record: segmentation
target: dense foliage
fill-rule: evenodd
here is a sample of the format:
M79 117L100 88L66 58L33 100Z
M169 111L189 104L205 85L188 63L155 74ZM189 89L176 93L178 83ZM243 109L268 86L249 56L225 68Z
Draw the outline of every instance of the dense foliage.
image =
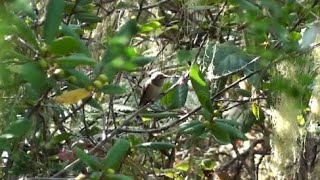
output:
M311 125L318 124L318 83L317 36L320 31L318 17L320 12L318 1L281 0L277 1L266 0L159 0L120 1L114 0L20 0L10 1L2 0L0 6L0 63L0 108L0 151L2 155L1 178L71 177L95 179L201 179L216 177L223 179L251 179L279 177L299 177L303 179L316 172L317 162L317 138L312 133L318 134L319 128L309 132ZM162 88L162 94L142 107L138 105L143 83L156 70L169 75Z

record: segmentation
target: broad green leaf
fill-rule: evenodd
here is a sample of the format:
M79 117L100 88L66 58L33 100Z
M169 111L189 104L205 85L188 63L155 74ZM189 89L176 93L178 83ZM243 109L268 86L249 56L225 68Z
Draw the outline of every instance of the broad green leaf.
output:
M141 143L143 144L136 145L136 147L141 148L145 148L157 150L169 150L175 147L175 145L171 143L163 142L147 142L145 143Z
M178 131L180 133L181 133L185 130L190 128L194 126L202 124L203 123L197 120L193 120L195 121L185 122L183 123L179 126Z
M101 165L99 161L96 156L89 155L86 153L81 149L77 147L75 149L77 156L80 160L82 162L89 166L91 169L96 171L100 169L101 167Z
M123 94L127 92L127 90L123 87L116 85L109 84L109 85L104 86L101 90L101 92L103 92L107 94L115 95L116 94Z
M26 119L22 118L24 119L19 119L9 124L2 135L1 134L0 138L6 139L17 138L25 136L31 129L32 125L32 121L28 119Z
M190 50L189 50L182 49L177 52L177 57L179 61L179 62L183 62L190 61L194 58L194 52Z
M236 1L241 7L242 8L250 12L258 14L262 14L262 13L259 7L249 1L243 0L238 0Z
M158 21L151 21L153 22L149 22L145 24L141 25L139 31L142 33L151 32L149 31L154 31L156 29L161 27L161 23Z
M69 67L75 67L81 65L85 65L94 66L96 63L97 62L93 59L84 54L74 54L69 56L58 58L56 62L61 65Z
M220 129L226 133L228 133L231 139L232 140L236 139L247 140L247 138L242 131L241 131L235 127L227 123L219 121L216 121L215 124Z
M44 25L44 38L46 43L49 44L53 41L58 31L61 21L62 21L65 4L65 1L63 0L49 0L49 2L47 6L47 11L45 20Z
M123 36L129 38L127 39L131 39L136 33L137 35L138 29L138 28L136 20L132 19L126 22L126 24L121 27L119 31L116 35L116 36L120 37L118 36Z
M140 56L138 57L133 58L132 62L136 65L136 66L141 67L145 65L154 61L155 59L155 57Z
M175 164L174 165L174 169L177 169L178 170L187 172L188 171L190 167L190 163L187 161L182 161L182 162Z
M135 20L129 20L126 24L121 27L119 31L111 40L109 45L104 54L102 61L105 64L109 63L115 58L119 56L122 56L133 36L137 33L138 29L137 24Z
M187 83L185 83L175 88L169 92L164 96L161 99L161 104L169 109L175 109L183 107L185 105L188 93L188 87ZM174 78L170 81L172 82L168 82L163 85L163 92L170 88L172 85L178 81L178 78Z
M202 124L197 124L199 125L195 125L191 127L187 128L180 133L183 134L190 134L194 135L199 136L207 131L205 131L205 126Z
M110 63L111 67L117 70L131 71L135 70L137 66L132 62L126 60L128 59L125 58L120 57L116 58Z
M174 99L176 92L172 90L173 91L168 92L165 96L162 97L160 101L162 105L168 108L171 107L174 102ZM170 88L170 87L174 84L170 82L166 82L162 87L162 92L164 92Z
M40 66L39 64L33 62L31 63L27 63L23 65L19 65L10 67L10 70L13 72L19 73L23 79L30 83L33 88L39 92L45 88L48 88L46 87L47 83L47 76L46 74Z
M3 57L3 58L8 59L12 59L13 61L13 62L17 60L18 60L23 63L25 63L33 61L32 59L23 54L21 54L21 53L14 50L9 50L7 51L6 51L4 56Z
M102 18L94 14L89 13L85 12L79 12L75 14L75 18L82 22L89 23L89 24L93 23L97 23L102 21Z
M76 52L78 51L80 47L80 43L74 38L70 36L65 36L54 40L49 47L49 51L54 54L61 55L66 55L71 53Z
M224 128L219 126L219 125L216 124L218 123L214 123L211 128L211 133L214 137L217 142L221 144L227 144L231 143L231 138L229 134Z
M103 109L101 105L97 100L93 99L90 99L92 100L88 100L90 101L86 104L90 105L90 106L102 111Z
M66 133L60 133L62 134L55 135L55 136L51 138L50 143L53 144L57 144L61 142L69 139L71 135L72 134Z
M201 166L206 170L214 170L214 169L216 165L216 163L212 160L214 159L203 159L201 162Z
M209 56L205 56L204 59L207 63L212 63L215 67L213 71L214 74L221 75L234 71L235 71L244 66L253 59L248 56L244 51L237 47L233 44L229 43L223 43L225 44L209 45L206 50L206 54ZM249 69L253 67L252 65L247 67Z
M76 29L71 27L73 26L69 25L68 26L66 25L62 25L62 31L65 36L70 36L74 38L74 39L78 41L77 44L80 44L79 51L80 52L87 55L89 58L90 56L90 54L87 48L87 47L84 42L80 39L79 34L74 30Z
M78 71L74 69L67 69L66 72L71 73L69 74L75 77L76 77L76 82L79 86L84 87L86 87L92 84L92 82L90 78L85 73Z
M129 150L130 146L130 142L124 139L118 139L115 143L111 148L108 153L106 158L102 161L104 171L106 172L110 169L115 170L113 171L118 171L123 160L126 156Z
M206 82L202 73L201 73L199 68L198 65L194 64L193 64L190 69L190 73L189 74L193 88L194 89L200 103L201 103L202 107L206 109L207 111L212 113L213 111L212 103L211 102L210 97L210 93L209 88Z

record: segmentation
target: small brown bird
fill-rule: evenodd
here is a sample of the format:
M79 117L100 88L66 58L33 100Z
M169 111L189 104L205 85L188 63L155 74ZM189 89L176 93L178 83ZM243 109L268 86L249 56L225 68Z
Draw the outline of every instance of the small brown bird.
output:
M170 77L160 72L154 72L151 76L145 83L142 90L142 94L139 105L140 107L145 105L155 98L159 96L161 92L163 83L165 79L165 78Z

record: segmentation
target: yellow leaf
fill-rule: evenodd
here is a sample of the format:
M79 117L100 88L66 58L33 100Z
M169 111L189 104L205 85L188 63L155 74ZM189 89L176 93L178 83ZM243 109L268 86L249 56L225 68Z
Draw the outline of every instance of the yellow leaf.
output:
M88 97L91 95L91 92L83 88L79 88L81 89L71 90L73 91L67 91L63 92L60 96L55 97L54 99L57 103L64 104L70 104L77 103L78 101Z

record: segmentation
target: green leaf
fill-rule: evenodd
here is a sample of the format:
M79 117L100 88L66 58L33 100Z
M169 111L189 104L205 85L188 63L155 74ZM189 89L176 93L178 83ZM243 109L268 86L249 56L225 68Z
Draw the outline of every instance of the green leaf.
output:
M210 93L209 88L206 82L202 73L201 73L199 68L198 65L194 64L193 64L190 69L190 73L189 74L193 88L194 89L200 103L201 103L202 107L206 109L208 112L212 113L213 111L212 103L211 102L210 97Z
M193 52L190 50L188 50L182 49L178 51L177 54L177 55L179 62L191 61L194 57L194 52Z
M92 84L92 82L88 76L88 75L85 74L85 73L78 71L74 69L69 69L65 71L71 74L69 75L75 76L77 80L76 81L78 85L82 87L86 87Z
M128 141L124 139L118 139L108 152L107 156L103 161L103 168L105 172L108 172L109 169L114 169L112 170L117 171L122 163L123 160L127 154L128 150L129 152L130 145L129 141Z
M46 43L49 44L53 41L58 31L60 23L61 23L63 16L63 15L65 4L64 0L49 0L49 2L47 6L47 10L46 17L44 24L44 38Z
M137 66L143 67L141 66L143 66L154 61L155 59L155 57L151 57L142 56L138 57L133 58L132 62Z
M203 123L197 120L193 120L195 121L186 122L182 123L179 127L178 132L180 133L187 129L192 127L196 125L202 124Z
M122 94L126 93L127 90L124 88L120 86L112 84L111 84L104 86L101 90L101 92L103 92L107 94L115 95L116 94Z
M90 105L90 106L102 111L103 109L101 105L97 100L93 99L90 99L92 100L88 100L90 101L86 104Z
M175 109L183 107L185 105L188 93L188 87L187 83L185 83L173 89L164 96L161 99L161 104L169 109ZM174 84L178 81L178 78L172 78L171 82L168 82L164 84L162 88L162 92L164 92L167 90Z
M85 65L94 66L96 63L97 62L93 59L84 54L74 54L69 56L58 58L56 62L61 65L64 66L71 67L75 67L81 65Z
M132 19L126 22L126 24L122 26L116 36L118 37L121 36L128 37L126 38L131 39L136 33L137 35L138 29L138 28L136 20Z
M161 23L158 21L152 21L150 22L149 22L140 26L140 30L138 30L142 33L150 32L155 30L161 27Z
M57 144L61 142L69 139L71 135L72 134L66 133L60 133L62 134L55 135L55 136L51 138L50 143L55 144Z
M171 143L163 142L147 142L145 143L141 143L143 144L136 145L136 147L141 148L145 148L157 150L169 150L175 147L175 145Z
M202 124L197 124L199 125L195 125L189 128L188 128L181 132L181 134L190 134L199 136L204 133L205 133L205 126Z
M9 125L2 135L0 136L1 140L2 138L5 139L17 138L25 136L31 129L32 125L32 121L28 119L19 119L9 124Z
M260 119L260 111L257 103L253 102L252 105L252 111L257 120Z
M246 65L246 64L252 60L244 51L237 47L233 44L229 43L223 43L225 44L212 45L208 46L208 47L206 51L208 55L209 56L205 56L205 61L208 63L213 63L214 67L214 72L212 73L219 75L223 75L223 74L238 70L239 69ZM254 66L248 66L249 69L253 67Z
M221 144L227 144L231 143L231 139L229 133L228 133L221 127L215 123L211 128L211 133L214 137L217 142Z
M124 54L127 47L128 46L131 39L137 32L138 29L136 21L132 20L131 20L126 23L126 24L122 26L118 33L112 38L109 45L104 54L102 61L105 64L109 63L115 58Z
M39 64L33 62L31 63L27 63L23 65L19 65L10 67L11 71L15 72L20 74L22 78L31 84L31 85L35 90L40 91L46 88L47 83L47 76L45 72L42 69Z
M87 48L87 47L84 42L80 39L79 34L75 32L74 28L71 27L71 25L67 26L68 25L62 25L62 31L65 36L70 36L74 38L77 42L77 44L80 44L79 51L81 53L86 54L89 58L90 56L90 54Z
M183 161L179 163L174 166L175 167L173 168L178 170L187 172L188 171L190 167L190 163L187 161Z
M247 140L247 138L243 132L238 129L234 126L229 124L228 120L223 121L219 120L221 121L215 121L215 122L211 128L211 132L218 142L222 144L226 144L231 143L231 141L236 139Z
M86 153L81 149L77 147L76 146L75 151L76 152L78 159L79 157L80 161L84 163L94 170L96 171L100 169L102 167L100 162L98 161L97 157L90 155L89 155Z
M80 47L80 43L74 38L70 36L65 36L54 40L50 46L49 49L50 52L54 54L61 55L65 55L69 54L73 52L77 52L78 51Z
M102 20L102 18L94 14L89 13L85 12L79 12L75 14L75 18L79 20L81 22L89 23L89 24L101 22Z

